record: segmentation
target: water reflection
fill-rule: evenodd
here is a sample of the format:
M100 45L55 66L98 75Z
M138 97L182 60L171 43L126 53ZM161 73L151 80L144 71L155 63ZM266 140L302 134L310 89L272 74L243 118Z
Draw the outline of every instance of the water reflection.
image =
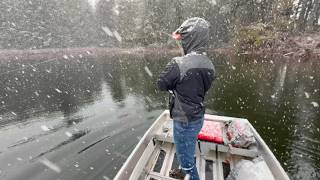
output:
M281 95L284 89L283 89L287 73L287 63L282 63L284 64L281 64L279 69L277 73L276 73L277 75L273 86L274 88L274 92L272 96L270 96L274 99L275 103L279 100L279 97L283 96Z
M59 60L42 65L35 68L24 69L13 73L3 74L0 79L1 83L0 96L1 107L0 112L5 117L1 124L3 126L10 122L24 121L32 116L36 116L40 113L45 112L50 112L60 110L66 117L73 112L76 112L79 104L86 102L93 102L95 97L101 92L101 78L98 73L97 75L96 66L93 61L87 60L78 60L74 59L69 61ZM32 62L7 62L7 64L3 64L0 66L7 66L16 68L29 66L32 67Z
M70 143L71 143L85 135L89 133L89 131L83 130L79 131L78 131L71 134L70 132L70 136L68 133L67 135L71 137L70 138L60 143L52 148L47 150L43 152L42 152L30 160L35 160L51 152L55 152L57 150Z
M113 101L120 102L124 100L126 95L125 88L125 80L122 76L122 72L125 71L122 66L119 59L116 57L114 58L102 63L102 70L104 73L104 81L106 82L110 89L110 91L112 95ZM113 60L116 59L115 61Z
M318 71L312 62L295 67L297 72L291 76L295 77L295 84L294 91L291 93L295 110L293 112L295 118L290 122L293 126L292 139L290 142L292 144L289 148L289 155L291 160L288 165L289 170L293 172L298 172L292 176L296 179L319 179L319 154L317 150L320 146L319 137L319 124L317 121L319 118L319 109L314 107L311 103L319 100L319 95L317 92L319 87L316 81L313 80L313 77Z
M166 93L158 92L155 82L161 70L171 57L146 55L122 55L118 54L96 58L79 58L59 59L33 67L34 61L23 61L2 62L0 70L4 71L26 67L13 73L8 73L1 76L0 100L1 104L0 115L1 130L0 155L0 162L1 177L12 178L23 177L25 173L32 179L80 178L93 179L101 178L105 175L112 178L140 138L156 117L167 105ZM312 102L319 102L319 64L312 62L297 63L280 60L271 61L261 58L251 59L243 57L230 58L222 57L213 57L218 74L218 78L209 92L206 102L208 111L223 115L242 117L248 118L254 125L280 161L292 178L319 178L320 156L316 150L320 147L319 107L314 106ZM39 156L44 156L60 166L72 170L62 171L59 175L49 173L36 176L44 168L31 160ZM16 169L21 169L22 174L14 175ZM16 160L17 156L25 161ZM89 167L94 167L95 171L91 171ZM44 124L46 132L41 128Z

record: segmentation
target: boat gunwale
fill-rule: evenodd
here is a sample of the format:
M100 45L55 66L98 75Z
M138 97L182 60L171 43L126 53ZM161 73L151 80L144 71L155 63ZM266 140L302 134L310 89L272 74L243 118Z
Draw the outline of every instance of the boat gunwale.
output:
M166 116L168 116L169 112L168 110L163 111L160 115L154 122L149 129L148 129L134 149L120 169L114 178L114 180L122 180L122 179L127 177L127 180L130 176L131 174L134 169L133 165L132 167L129 166L133 163L134 157L138 156L138 159L136 160L139 160L144 151L144 149L140 149L144 147L143 144L147 147L148 143L152 140L152 136L151 134L152 132L158 130L156 129L155 129L158 124L161 124L162 121L160 121L162 118L163 122L164 122L167 120ZM128 175L126 176L124 177L124 175Z

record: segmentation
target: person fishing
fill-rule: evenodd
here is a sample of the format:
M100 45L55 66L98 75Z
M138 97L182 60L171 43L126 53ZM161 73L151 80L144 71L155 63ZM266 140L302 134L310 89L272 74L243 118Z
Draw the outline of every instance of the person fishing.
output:
M199 177L194 158L197 136L201 129L204 121L205 107L203 103L206 93L210 88L215 77L215 71L214 66L211 61L207 56L206 52L208 48L209 38L209 23L201 18L195 17L186 20L182 24L172 35L176 40L180 42L183 52L182 56L173 58L166 66L164 70L160 75L157 83L158 87L161 91L170 91L170 96L169 103L170 115L173 121L174 142L176 146L176 150L177 158L181 168L170 171L170 177L181 179L187 174L189 175L191 180L198 180Z

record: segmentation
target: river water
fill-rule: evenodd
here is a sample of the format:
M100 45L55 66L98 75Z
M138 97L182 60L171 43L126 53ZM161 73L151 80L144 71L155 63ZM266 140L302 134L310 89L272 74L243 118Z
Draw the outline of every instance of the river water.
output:
M167 94L158 91L155 83L160 72L173 56L167 55L160 56L150 55L112 55L95 58L87 58L77 55L66 54L63 58L43 61L32 60L1 62L0 71L0 179L104 179L112 179L144 133L153 122L167 106ZM207 113L248 118L272 150L292 179L320 179L320 172L320 112L320 66L318 62L283 59L275 59L236 57L231 58L211 56L219 76L208 93L206 102L207 108Z

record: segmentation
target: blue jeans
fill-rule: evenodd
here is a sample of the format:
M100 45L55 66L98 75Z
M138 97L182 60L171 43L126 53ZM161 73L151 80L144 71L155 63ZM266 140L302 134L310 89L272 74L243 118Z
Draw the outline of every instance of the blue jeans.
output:
M174 141L176 146L176 150L177 158L182 169L185 173L190 175L190 179L193 180L199 180L199 177L198 172L196 166L194 155L195 155L195 147L197 140L197 136L201 129L203 124L204 119L203 117L199 119L194 121L188 122L183 122L174 120L174 129L173 127L174 135Z

